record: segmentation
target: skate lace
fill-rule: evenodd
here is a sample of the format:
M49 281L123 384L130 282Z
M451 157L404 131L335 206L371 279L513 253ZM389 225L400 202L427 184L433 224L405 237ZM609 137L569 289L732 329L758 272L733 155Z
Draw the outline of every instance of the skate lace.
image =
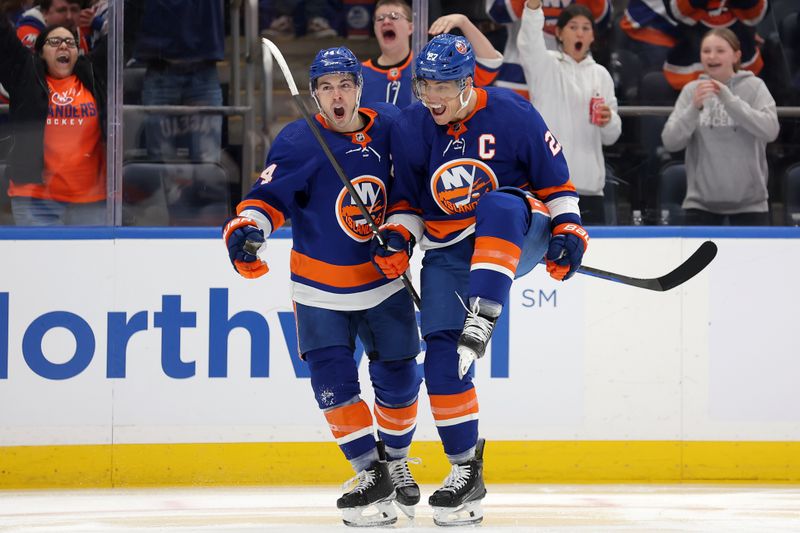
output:
M391 481L395 487L403 487L416 484L408 466L408 463L419 464L423 461L419 458L411 458L407 457L388 462L389 470Z
M456 464L452 466L451 471L444 481L443 486L440 490L446 490L456 492L465 486L470 477L471 469L470 465L460 465Z
M493 325L490 321L478 315L480 307L479 305L480 297L476 297L475 301L471 309L464 302L460 295L456 294L462 305L467 310L467 316L464 325L463 331L468 334L476 338L484 344L488 343L492 333Z
M374 485L377 476L374 470L370 469L368 470L364 470L360 472L355 476L346 481L342 486L342 490L347 490L351 486L355 484L355 487L347 493L362 493L373 485Z

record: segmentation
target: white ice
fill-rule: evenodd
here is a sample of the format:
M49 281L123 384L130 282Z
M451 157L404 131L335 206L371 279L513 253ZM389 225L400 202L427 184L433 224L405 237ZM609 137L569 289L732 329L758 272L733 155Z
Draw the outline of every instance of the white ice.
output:
M433 525L430 510L424 500L436 487L423 485L423 501L417 508L417 518L412 524L401 515L396 525L387 529L410 530L419 533L471 530L480 533L518 531L555 532L684 532L769 533L800 532L800 486L692 485L490 485L484 504L485 519L481 525L444 529ZM359 531L343 525L334 501L340 494L337 487L281 487L67 490L0 491L0 533L135 533L148 532L171 533L228 533L274 531L301 531L305 533Z

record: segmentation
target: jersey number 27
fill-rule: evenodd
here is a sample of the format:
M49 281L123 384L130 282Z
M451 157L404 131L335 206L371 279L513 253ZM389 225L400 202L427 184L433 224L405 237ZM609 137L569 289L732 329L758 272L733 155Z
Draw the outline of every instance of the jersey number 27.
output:
M554 157L560 152L562 148L561 146L552 133L549 130L544 133L544 139L548 146Z

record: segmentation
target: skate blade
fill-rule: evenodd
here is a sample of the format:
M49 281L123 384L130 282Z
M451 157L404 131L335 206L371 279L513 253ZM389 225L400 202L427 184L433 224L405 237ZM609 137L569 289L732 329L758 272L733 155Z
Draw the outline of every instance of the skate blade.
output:
M393 525L397 520L397 514L392 504L392 500L384 500L367 506L351 508L342 510L344 524L351 527L371 527Z
M404 505L395 500L394 502L397 507L408 519L413 521L415 518L415 506Z
M483 511L479 500L468 502L457 508L439 507L433 507L433 517L434 523L438 526L447 527L477 524L481 522L483 518Z
M459 363L458 375L459 379L463 379L464 376L468 373L470 368L476 359L476 354L471 350L467 348L463 347L458 347L457 351L459 355Z

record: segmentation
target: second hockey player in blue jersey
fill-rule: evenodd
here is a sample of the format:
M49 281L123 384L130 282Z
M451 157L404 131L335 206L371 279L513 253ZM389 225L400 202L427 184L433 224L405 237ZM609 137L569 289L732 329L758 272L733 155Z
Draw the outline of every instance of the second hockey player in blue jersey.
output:
M349 526L389 525L397 519L392 507L393 500L410 516L421 495L408 468L407 456L416 425L417 399L420 383L415 359L420 346L413 301L400 280L387 280L370 263L370 239L373 233L305 121L299 120L285 126L272 145L262 175L224 228L224 236L235 270L247 278L259 277L268 271L266 264L250 247L265 242L265 238L291 217L293 240L290 267L300 354L308 362L314 395L339 446L357 474L357 485L336 502ZM399 112L392 104L377 104L359 108L362 80L360 63L347 47L321 50L310 67L310 90L321 112L314 117L323 137L374 220L379 224L384 220L391 177L389 130ZM362 340L369 359L369 374L375 390L374 414L381 443L375 442L371 408L361 399L357 368L353 355L356 335Z
M452 469L443 486L429 498L437 525L472 524L482 520L480 502L486 492L482 477L484 440L478 438L478 402L470 371L473 361L483 355L496 321L506 303L512 280L530 271L544 256L551 276L562 280L571 277L579 266L589 238L581 223L577 194L569 178L568 169L561 145L529 102L507 89L473 87L475 59L467 39L444 33L431 40L416 58L414 88L419 101L405 109L391 131L396 180L390 194L388 223L380 230L386 240L418 242L422 250L421 303L422 334L426 342L425 379L434 420ZM373 244L373 259L387 278L393 279L408 267L408 247L395 244L390 251Z

